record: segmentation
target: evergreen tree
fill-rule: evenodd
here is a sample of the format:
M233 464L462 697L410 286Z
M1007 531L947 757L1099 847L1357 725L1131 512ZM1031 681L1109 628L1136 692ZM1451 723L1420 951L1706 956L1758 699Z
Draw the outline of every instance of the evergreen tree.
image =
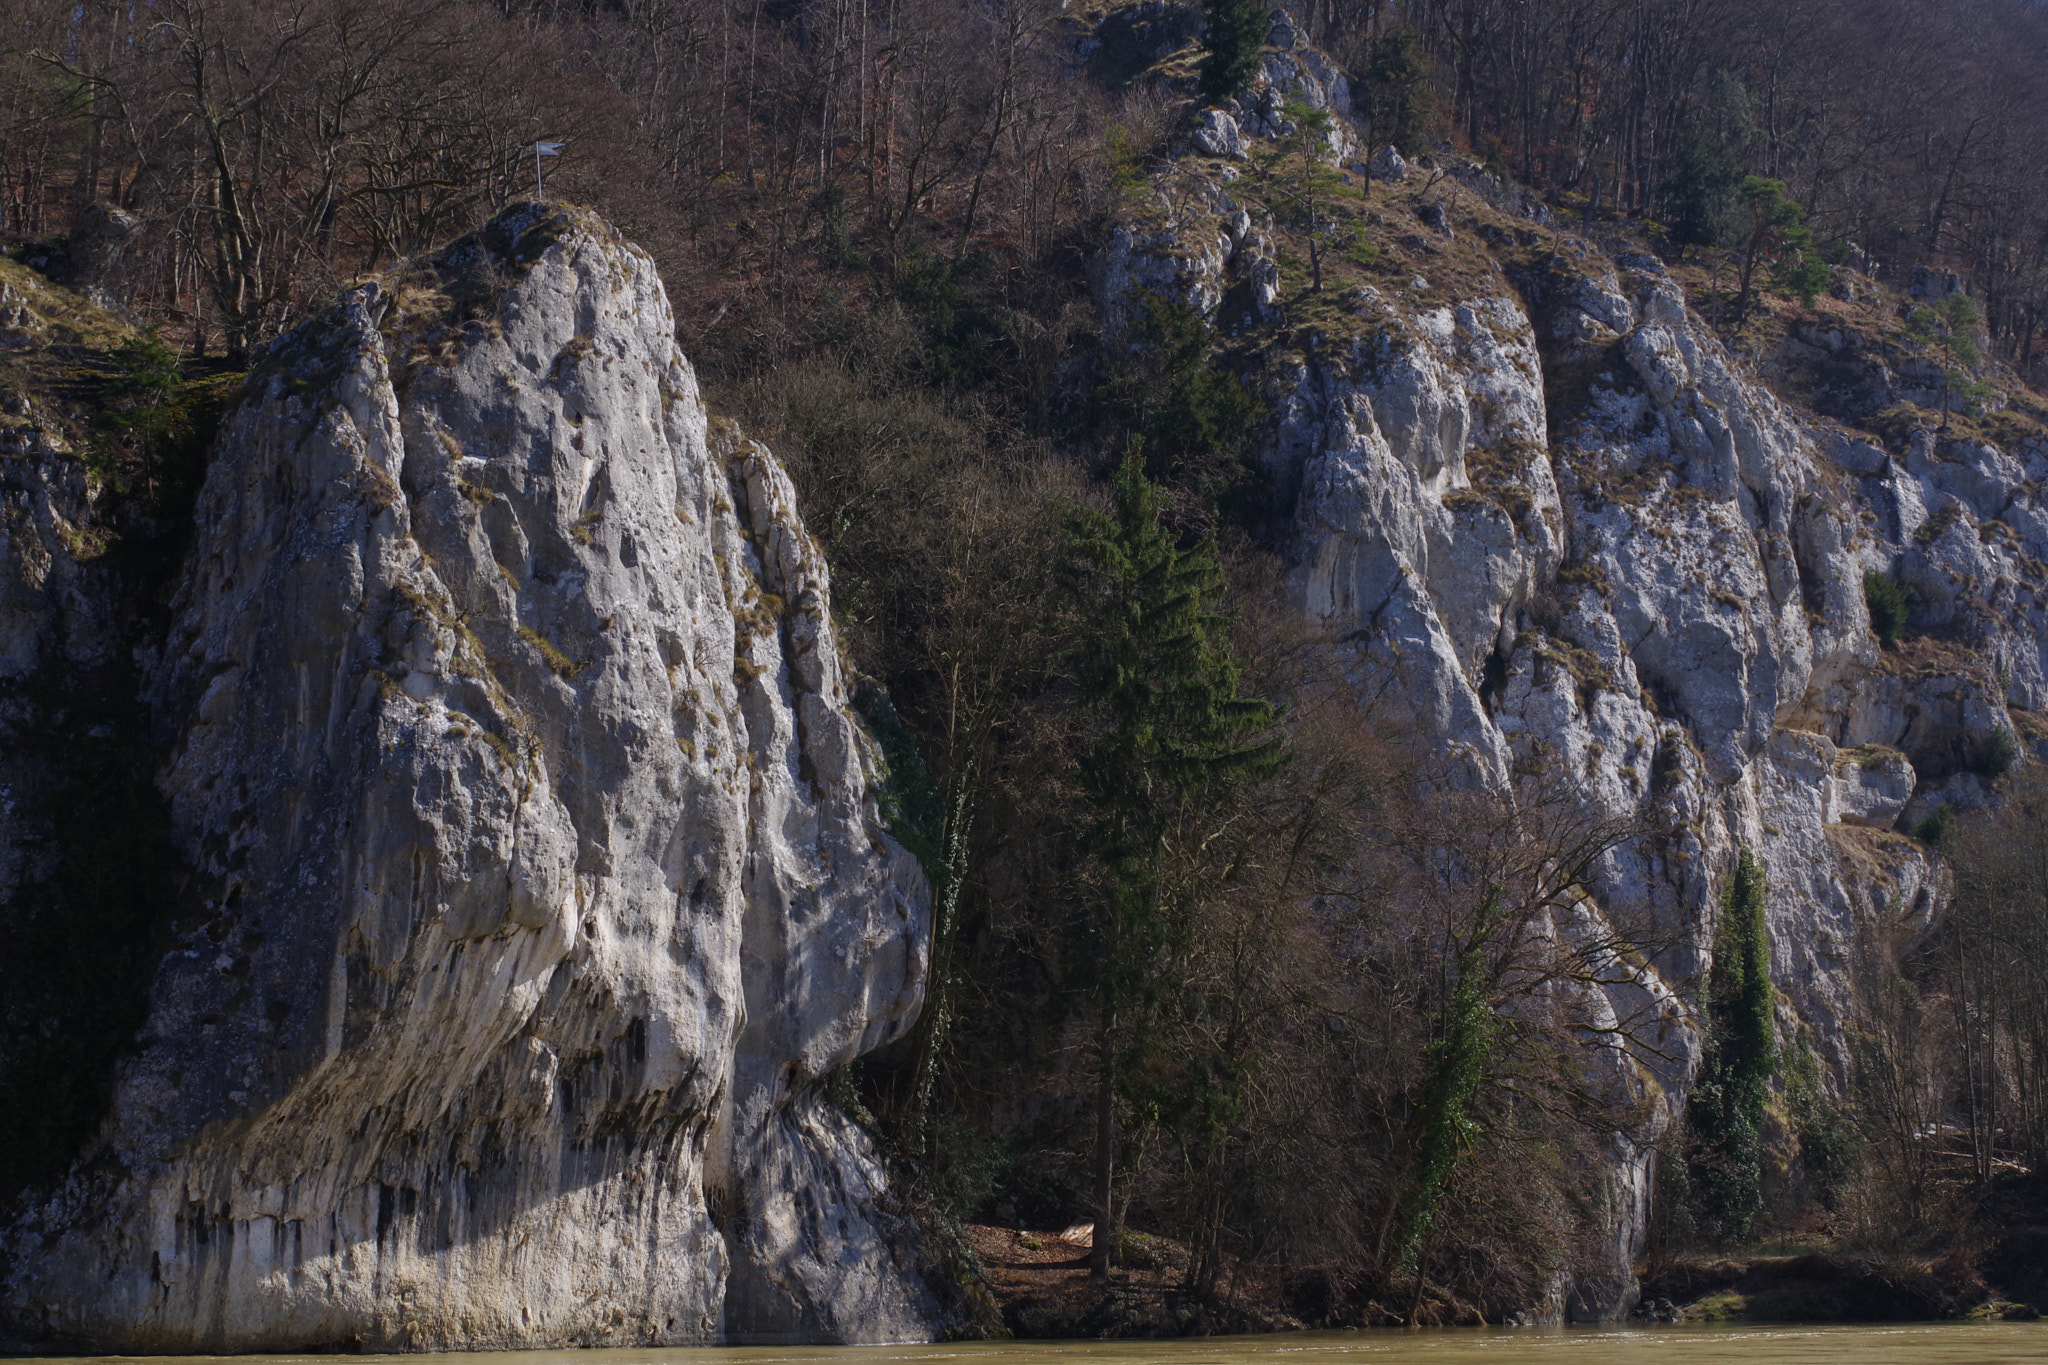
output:
M1321 243L1330 204L1345 182L1330 164L1328 138L1333 125L1330 114L1297 101L1285 104L1283 114L1293 125L1293 132L1275 142L1271 149L1253 154L1260 197L1278 222L1304 229L1309 248L1313 291L1321 292L1323 285Z
M1080 759L1080 842L1099 870L1078 980L1092 998L1097 1036L1094 1273L1106 1277L1113 1247L1115 1096L1125 1060L1119 1036L1146 1012L1171 946L1169 921L1160 900L1160 862L1174 817L1226 784L1269 774L1279 762L1278 740L1268 735L1277 716L1270 703L1238 695L1238 672L1221 637L1224 574L1209 540L1183 553L1160 523L1157 491L1144 473L1142 441L1132 441L1117 475L1114 515L1082 517L1073 527L1068 586L1082 627L1070 659L1094 732Z
M1149 292L1135 297L1131 346L1117 348L1108 377L1095 391L1097 432L1107 442L1136 439L1144 452L1147 476L1208 500L1223 497L1247 478L1244 449L1263 412L1234 375L1216 361L1216 332L1195 306Z
M1764 868L1746 847L1724 892L1706 1001L1706 1054L1689 1102L1688 1120L1693 1140L1689 1176L1696 1225L1714 1242L1739 1243L1748 1239L1761 1206L1761 1135L1770 1083L1776 1068Z
M1414 157L1429 151L1428 129L1434 110L1428 57L1413 33L1399 29L1382 39L1364 76L1370 102L1370 129L1375 142L1391 144L1405 156Z
M1780 181L1749 175L1741 184L1738 196L1751 215L1751 231L1745 250L1740 292L1736 308L1736 324L1739 328L1751 304L1754 270L1761 260L1772 258L1772 284L1785 292L1798 294L1809 307L1828 278L1827 268L1819 257L1811 231L1804 224L1805 213Z
M1269 33L1271 22L1266 6L1258 0L1204 0L1202 42L1206 51L1198 69L1199 92L1205 104L1218 105L1234 97L1257 69L1260 51Z
M1744 178L1741 168L1718 139L1696 132L1679 143L1657 188L1670 241L1682 249L1688 246L1711 247L1720 244L1728 232L1737 208L1737 192Z

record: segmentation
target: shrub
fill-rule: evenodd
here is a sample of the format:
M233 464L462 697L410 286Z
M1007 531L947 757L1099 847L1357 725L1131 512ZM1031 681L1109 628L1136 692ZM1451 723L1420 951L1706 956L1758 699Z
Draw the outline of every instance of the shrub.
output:
M1773 284L1785 293L1796 295L1807 308L1813 307L1822 291L1827 287L1831 277L1827 265L1811 247L1801 249L1783 258L1773 269Z
M1897 642L1910 616L1911 602L1909 592L1889 575L1874 570L1866 573L1864 583L1865 593L1872 631L1884 645L1890 646Z
M112 372L91 400L98 410L81 456L94 475L117 493L138 495L163 525L185 527L203 479L214 436L240 390L242 375L224 372L189 380L183 379L176 356L153 326L128 336L107 356ZM151 553L175 556L178 535L157 538Z
M1917 823L1912 831L1915 838L1944 853L1948 852L1953 844L1955 834L1956 812L1951 805L1944 803L1936 808L1934 812Z
M1381 258L1376 244L1371 240L1366 225L1362 222L1354 223L1350 237L1343 250L1344 258L1362 269L1375 269L1381 264Z
M2016 738L2009 728L2000 726L1972 744L1969 759L1969 768L1984 777L1996 778L2010 769L2020 758L2020 750Z
M1840 1206L1843 1194L1856 1168L1861 1143L1851 1113L1838 1106L1823 1090L1818 1079L1818 1062L1803 1037L1786 1053L1784 1071L1787 1119L1798 1140L1799 1157L1813 1196L1822 1208L1833 1212Z

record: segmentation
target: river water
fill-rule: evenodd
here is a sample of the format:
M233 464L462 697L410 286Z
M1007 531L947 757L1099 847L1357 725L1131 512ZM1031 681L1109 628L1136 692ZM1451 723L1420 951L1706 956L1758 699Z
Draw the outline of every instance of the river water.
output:
M1005 1342L893 1347L827 1347L561 1351L355 1357L398 1365L802 1365L1409 1365L1794 1365L2043 1365L2048 1362L2048 1322L1893 1324L1865 1326L1653 1326L1603 1329L1521 1330L1450 1329L1412 1333L1388 1330L1124 1342ZM245 1356L235 1365L337 1365L333 1356ZM87 1365L75 1357L64 1361L14 1361L9 1365ZM147 1365L179 1365L179 1358L145 1358Z

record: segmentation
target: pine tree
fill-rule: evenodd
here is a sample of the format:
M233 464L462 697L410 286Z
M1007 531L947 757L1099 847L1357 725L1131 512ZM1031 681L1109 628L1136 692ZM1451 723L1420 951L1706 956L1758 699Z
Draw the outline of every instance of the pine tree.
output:
M1798 294L1809 307L1828 279L1828 269L1819 257L1811 231L1805 225L1805 210L1791 198L1783 182L1751 175L1743 180L1738 196L1751 215L1751 232L1746 245L1735 322L1740 327L1751 304L1754 272L1757 264L1767 256L1773 257L1772 283L1782 291Z
M1259 54L1272 24L1266 6L1258 0L1203 0L1204 23L1201 40L1206 52L1198 68L1199 91L1205 104L1218 105L1232 98L1246 83L1258 66Z
M1094 733L1078 764L1083 801L1078 840L1100 872L1078 976L1092 998L1097 1036L1094 1274L1107 1277L1112 1252L1116 1089L1123 1064L1119 1033L1146 1011L1170 947L1170 927L1160 899L1160 867L1166 836L1176 815L1229 785L1271 773L1280 760L1273 705L1238 695L1238 672L1221 637L1224 576L1210 540L1183 552L1159 522L1158 492L1144 473L1142 441L1131 441L1117 476L1114 515L1082 517L1073 528L1068 584L1082 629L1070 659Z
M1258 195L1278 222L1304 229L1309 248L1313 291L1321 292L1323 285L1321 244L1331 202L1346 181L1330 164L1328 139L1334 121L1329 113L1298 102L1288 102L1283 109L1284 116L1294 127L1292 132L1276 141L1270 150L1253 154Z

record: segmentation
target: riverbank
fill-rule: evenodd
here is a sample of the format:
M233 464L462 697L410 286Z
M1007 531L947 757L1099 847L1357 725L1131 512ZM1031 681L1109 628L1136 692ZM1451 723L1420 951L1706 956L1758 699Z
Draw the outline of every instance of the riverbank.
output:
M1176 1242L1139 1233L1125 1235L1125 1256L1107 1286L1089 1277L1090 1246L1084 1231L1026 1231L970 1224L966 1231L1008 1332L1025 1339L1155 1338L1300 1331L1315 1325L1286 1310L1278 1286L1265 1276L1240 1274L1223 1304L1204 1304L1178 1291L1188 1268L1186 1250Z
M1796 1254L1682 1257L1651 1267L1641 1281L1645 1313L1658 1319L1694 1322L1881 1322L1951 1319L2034 1321L2048 1313L2048 1182L2022 1174L1996 1179L1975 1196L1975 1206L1937 1252L1820 1248Z
M1643 1279L1641 1316L1651 1320L1703 1323L1865 1323L1973 1318L1988 1320L2038 1320L2041 1314L2037 1306L2008 1297L1966 1262L1952 1258L1805 1253L1800 1255L1697 1259L1664 1267Z
M1833 1249L1668 1259L1646 1270L1636 1320L1685 1324L1866 1323L1955 1320L2038 1321L2048 1314L2048 1182L2009 1179L1986 1193L1978 1214L1944 1254L1922 1255ZM1089 1277L1087 1228L1035 1232L971 1224L965 1229L1005 1328L1015 1337L1030 1339L1129 1339L1302 1331L1316 1328L1395 1325L1402 1316L1369 1304L1362 1310L1335 1313L1314 1282L1286 1282L1268 1270L1242 1269L1227 1279L1223 1304L1203 1303L1179 1291L1188 1267L1188 1252L1175 1241L1141 1233L1126 1234L1123 1258L1107 1286ZM1498 1326L1473 1305L1426 1295L1420 1315L1425 1326Z

